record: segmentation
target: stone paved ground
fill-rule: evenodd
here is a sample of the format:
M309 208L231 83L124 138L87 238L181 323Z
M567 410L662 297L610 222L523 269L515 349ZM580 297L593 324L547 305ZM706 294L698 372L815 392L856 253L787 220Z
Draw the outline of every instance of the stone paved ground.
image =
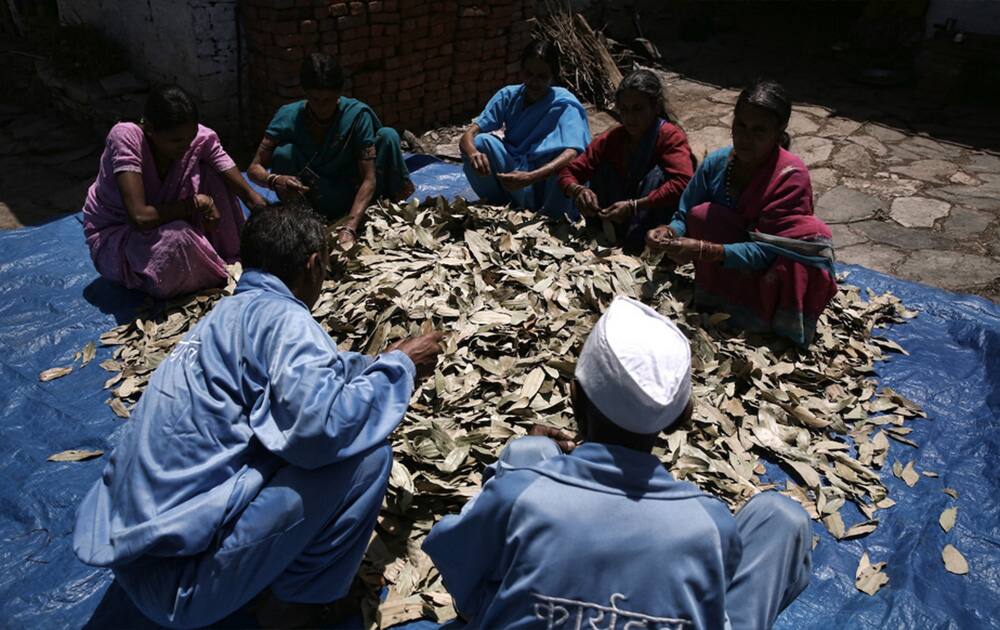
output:
M839 259L950 290L977 293L1000 303L1000 156L977 146L1000 147L996 118L984 121L979 111L907 97L890 104L885 96L857 86L829 81L820 97L796 107L790 126L794 150L810 168L817 201L817 213L832 226ZM7 91L0 106L0 229L39 224L78 210L97 171L102 142L87 129L48 107L31 77L30 59L7 55L3 79L17 88ZM747 70L767 63L745 61L730 48L703 48L697 64L682 55L669 65L675 72L662 72L670 97L698 157L729 142L729 125L738 87L746 80ZM429 149L455 156L458 126L431 132L421 137ZM730 75L704 73L704 58L719 58L719 67L743 70ZM591 120L595 134L614 122L606 113L592 111ZM792 70L779 70L774 76L793 75Z

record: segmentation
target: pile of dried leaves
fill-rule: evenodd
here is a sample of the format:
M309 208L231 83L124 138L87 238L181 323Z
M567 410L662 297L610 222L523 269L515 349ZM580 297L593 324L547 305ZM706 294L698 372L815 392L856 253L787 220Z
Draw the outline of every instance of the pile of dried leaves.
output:
M395 455L386 502L362 569L363 580L390 586L388 599L378 607L382 627L424 616L445 620L455 615L440 577L419 545L435 521L458 510L480 488L481 472L511 437L525 434L534 422L572 429L569 389L575 358L597 317L617 294L640 298L677 322L691 339L697 407L692 422L665 435L655 452L677 477L687 479L736 507L761 490L770 488L765 460L782 467L793 478L779 488L797 500L837 538L861 537L876 529L878 512L894 504L879 476L893 441L910 449L908 420L924 415L916 405L874 381L874 365L887 352L904 352L894 342L871 335L875 328L913 316L893 295L875 295L844 284L820 322L814 345L805 353L781 341L727 329L724 314L702 314L684 307L692 291L691 276L651 260L629 257L607 246L606 237L568 224L549 225L532 214L439 199L426 205L373 207L355 250L336 257L334 278L327 283L313 314L344 349L376 354L395 339L434 328L448 331L447 346L434 374L416 389L407 417L392 437ZM171 304L157 315L120 326L102 337L102 343L119 346L102 367L116 373L105 385L115 390L110 405L122 418L141 393L152 370L215 300L233 289L236 270L229 288ZM840 511L849 502L865 516L859 524L846 525ZM877 565L864 568L866 590L880 581Z

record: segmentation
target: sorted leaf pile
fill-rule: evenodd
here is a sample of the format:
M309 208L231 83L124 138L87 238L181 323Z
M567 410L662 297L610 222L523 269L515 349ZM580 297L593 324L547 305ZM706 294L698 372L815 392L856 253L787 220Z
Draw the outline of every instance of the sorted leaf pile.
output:
M770 488L765 460L786 470L792 480L780 487L839 538L861 537L877 528L877 511L894 505L879 475L894 440L910 449L908 421L923 414L918 407L889 388L877 389L873 366L887 352L903 352L895 343L871 335L875 328L913 316L891 294L875 295L844 284L821 320L813 347L803 352L784 342L727 328L724 314L698 313L684 306L692 291L691 276L650 260L626 256L580 226L546 223L533 214L439 199L427 205L374 207L353 251L335 258L335 271L314 309L314 315L344 349L376 354L394 340L431 329L447 330L446 349L434 374L416 389L406 418L392 437L395 455L386 502L361 573L369 583L390 585L389 597L379 608L382 626L424 616L443 620L455 615L436 569L419 547L430 527L445 514L455 513L480 488L481 472L511 437L525 434L533 422L572 430L569 389L576 356L597 317L617 294L641 298L678 323L691 340L696 411L692 422L664 436L655 452L677 477L687 479L736 507L761 490ZM228 289L174 303L158 314L119 327L103 336L102 343L118 345L113 358L100 364L116 374L107 382L116 414L125 417L154 368L217 297ZM851 502L864 516L862 523L846 526L840 508ZM882 583L874 564L857 576L869 591Z

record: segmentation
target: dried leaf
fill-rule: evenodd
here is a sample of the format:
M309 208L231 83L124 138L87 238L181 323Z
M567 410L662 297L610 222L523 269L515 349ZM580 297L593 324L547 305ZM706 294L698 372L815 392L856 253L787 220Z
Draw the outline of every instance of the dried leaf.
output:
M130 416L130 412L121 400L117 398L112 398L109 404L113 412L119 417L127 420Z
M910 487L914 487L921 477L915 470L913 461L911 461L904 467L899 477Z
M969 566L964 556L951 544L947 544L942 551L942 559L945 565L946 570L951 573L961 575L966 575L969 571Z
M851 539L861 537L871 533L877 529L878 521L870 520L865 522L855 525L847 529L844 533L841 538L846 539Z
M39 380L42 382L46 382L63 377L69 374L73 371L73 367L54 367L56 368L51 368L44 371L39 374Z
M82 351L82 359L81 368L87 365L96 357L96 345L93 341L89 341L84 347Z
M881 588L889 582L889 577L885 574L881 572L887 563L883 562L872 564L869 559L867 552L864 552L861 558L856 573L856 578L855 585L858 590L871 596L876 594Z
M951 507L944 510L939 517L939 525L945 532L949 532L955 524L957 516L957 507Z
M844 538L845 534L845 527L840 512L838 511L823 517L822 521L832 536L838 540Z
M73 462L84 461L102 456L104 451L98 450L89 450L71 449L48 456L47 461L62 462Z

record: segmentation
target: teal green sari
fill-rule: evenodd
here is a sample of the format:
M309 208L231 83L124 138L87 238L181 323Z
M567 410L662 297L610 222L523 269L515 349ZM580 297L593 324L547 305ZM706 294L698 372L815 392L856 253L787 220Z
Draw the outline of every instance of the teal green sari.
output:
M376 198L395 198L409 182L409 174L402 156L398 134L391 128L383 128L374 112L366 105L356 99L341 97L336 117L330 125L322 142L318 143L309 132L307 124L308 113L305 100L285 105L278 110L265 132L266 136L277 144L271 164L271 172L297 176L312 189L305 197L312 206L330 221L334 221L349 213L361 182L358 161L374 147L376 178Z

